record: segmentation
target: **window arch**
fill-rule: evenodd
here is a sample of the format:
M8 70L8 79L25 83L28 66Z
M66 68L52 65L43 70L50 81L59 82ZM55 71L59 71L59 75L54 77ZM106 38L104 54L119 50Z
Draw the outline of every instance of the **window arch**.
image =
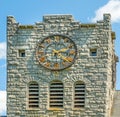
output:
M35 82L30 82L29 85L28 89L29 87L28 94L29 92L28 96L29 94L28 99L28 107L31 108L38 108L39 106L39 87L38 83L34 81Z
M81 81L77 81L76 83L75 81L74 90L74 107L77 108L81 108L85 107L85 84Z
M50 90L49 95L50 93L49 98L50 96L49 102L49 106L52 108L62 108L63 106L63 94L64 90L63 83L60 81L52 81L50 84Z

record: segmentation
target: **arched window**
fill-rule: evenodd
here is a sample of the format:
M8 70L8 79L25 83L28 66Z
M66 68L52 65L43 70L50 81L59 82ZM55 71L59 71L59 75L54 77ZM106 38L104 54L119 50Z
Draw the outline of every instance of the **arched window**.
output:
M74 86L74 107L77 108L81 108L85 107L85 84L82 82L81 81L77 81Z
M50 100L49 104L51 108L62 108L63 106L63 94L64 90L63 83L60 81L53 81L52 83L51 81L50 88Z
M29 108L38 108L39 106L39 86L37 82L30 82L29 85L29 92L28 90L29 94L28 99L28 104Z

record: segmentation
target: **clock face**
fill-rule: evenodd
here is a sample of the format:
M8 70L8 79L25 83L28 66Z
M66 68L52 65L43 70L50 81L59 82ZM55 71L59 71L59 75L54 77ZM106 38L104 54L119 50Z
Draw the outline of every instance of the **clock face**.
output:
M73 64L76 57L77 52L77 48L75 44L69 37L62 35L52 35L50 36L45 38L39 43L37 47L36 54L38 60L41 65L49 69L54 70L61 70L71 66Z

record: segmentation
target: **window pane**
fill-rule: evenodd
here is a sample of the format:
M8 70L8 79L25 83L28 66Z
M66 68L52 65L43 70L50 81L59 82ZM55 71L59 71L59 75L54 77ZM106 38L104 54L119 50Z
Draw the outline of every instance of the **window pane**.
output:
M25 57L25 50L19 50L19 57Z
M90 56L97 56L97 49L90 49Z

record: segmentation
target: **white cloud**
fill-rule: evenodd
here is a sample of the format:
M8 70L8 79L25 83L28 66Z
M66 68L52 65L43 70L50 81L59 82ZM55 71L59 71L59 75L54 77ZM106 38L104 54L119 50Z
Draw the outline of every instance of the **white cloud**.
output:
M111 21L114 22L120 22L120 0L110 0L107 4L98 9L95 13L96 16L93 18L92 17L92 22L93 22L103 19L103 14L108 13L112 14L111 15Z
M0 116L3 115L7 114L6 113L6 91L0 91Z
M1 43L0 44L0 59L5 59L6 57L6 44L7 43L3 42Z

